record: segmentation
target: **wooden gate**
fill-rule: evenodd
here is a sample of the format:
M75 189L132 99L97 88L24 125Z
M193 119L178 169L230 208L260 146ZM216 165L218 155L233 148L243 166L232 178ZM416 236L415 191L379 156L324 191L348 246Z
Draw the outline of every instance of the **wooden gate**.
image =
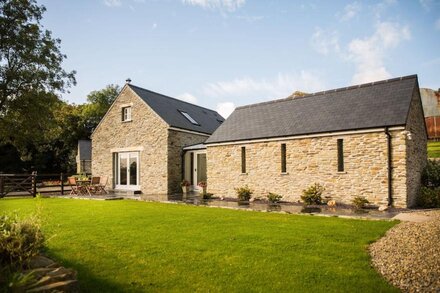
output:
M4 197L9 193L15 192L19 192L24 193L20 195L30 195L34 197L36 196L36 171L31 174L4 174L0 173L0 198Z

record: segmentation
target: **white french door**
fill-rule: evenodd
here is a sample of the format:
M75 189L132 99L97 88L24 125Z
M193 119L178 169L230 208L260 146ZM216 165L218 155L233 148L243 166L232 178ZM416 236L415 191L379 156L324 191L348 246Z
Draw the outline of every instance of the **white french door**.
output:
M117 154L116 171L116 189L127 189L136 190L140 189L139 178L139 152L122 152Z
M193 160L192 164L191 164L193 168L192 171L193 172L192 177L192 190L200 191L202 189L197 185L202 181L206 182L207 178L207 173L206 156L206 152L205 150L196 152L198 151L193 152Z

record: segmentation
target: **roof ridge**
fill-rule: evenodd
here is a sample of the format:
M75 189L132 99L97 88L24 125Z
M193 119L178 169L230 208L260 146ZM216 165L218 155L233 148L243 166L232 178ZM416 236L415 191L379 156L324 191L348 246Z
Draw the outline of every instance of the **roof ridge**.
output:
M239 109L249 108L257 106L266 105L268 104L279 103L287 101L297 100L314 96L324 95L327 93L333 93L350 90L364 87L373 86L379 84L387 83L392 82L404 80L413 78L417 78L417 74L404 76L383 80L382 80L350 86L337 88L329 90L321 91L309 94L302 96L292 98L292 97L283 98L274 100L257 103L236 107L237 111Z
M131 84L126 84L130 87L134 87L142 90L145 91L162 96L163 97L174 100L184 103L203 109L213 112L214 112L220 115L217 111L201 106L185 101L175 98L159 93L151 90L147 89Z

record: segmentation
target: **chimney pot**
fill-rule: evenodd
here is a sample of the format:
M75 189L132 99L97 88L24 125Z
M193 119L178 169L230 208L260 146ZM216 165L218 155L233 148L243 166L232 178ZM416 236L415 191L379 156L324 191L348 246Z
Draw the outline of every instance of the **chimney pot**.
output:
M129 78L126 79L126 84L130 84L132 80Z

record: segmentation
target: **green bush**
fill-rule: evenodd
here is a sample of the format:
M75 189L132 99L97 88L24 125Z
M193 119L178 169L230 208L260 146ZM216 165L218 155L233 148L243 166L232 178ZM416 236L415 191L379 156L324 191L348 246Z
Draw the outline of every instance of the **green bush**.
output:
M279 202L282 198L283 196L278 194L269 192L267 196L266 196L269 201L269 202L274 203L275 203Z
M419 207L428 208L439 208L440 206L440 188L436 188L422 187L420 193L420 194L417 200L417 204Z
M303 196L302 194L301 199L308 205L317 204L321 204L322 202L322 195L325 190L325 188L321 185L319 183L315 183L303 191Z
M365 197L357 196L352 200L352 204L358 209L361 209L365 207L369 202Z
M440 187L440 163L436 161L428 160L427 164L423 171L422 176L422 184L427 187Z
M251 197L253 193L253 192L246 184L246 186L238 188L235 188L235 192L236 190L238 200L242 201L246 201L250 200Z
M11 215L2 215L0 218L0 265L5 266L20 267L28 261L32 257L38 254L44 243L44 238L40 228L40 222L37 216L33 216L26 219L20 220L17 215L9 216Z

